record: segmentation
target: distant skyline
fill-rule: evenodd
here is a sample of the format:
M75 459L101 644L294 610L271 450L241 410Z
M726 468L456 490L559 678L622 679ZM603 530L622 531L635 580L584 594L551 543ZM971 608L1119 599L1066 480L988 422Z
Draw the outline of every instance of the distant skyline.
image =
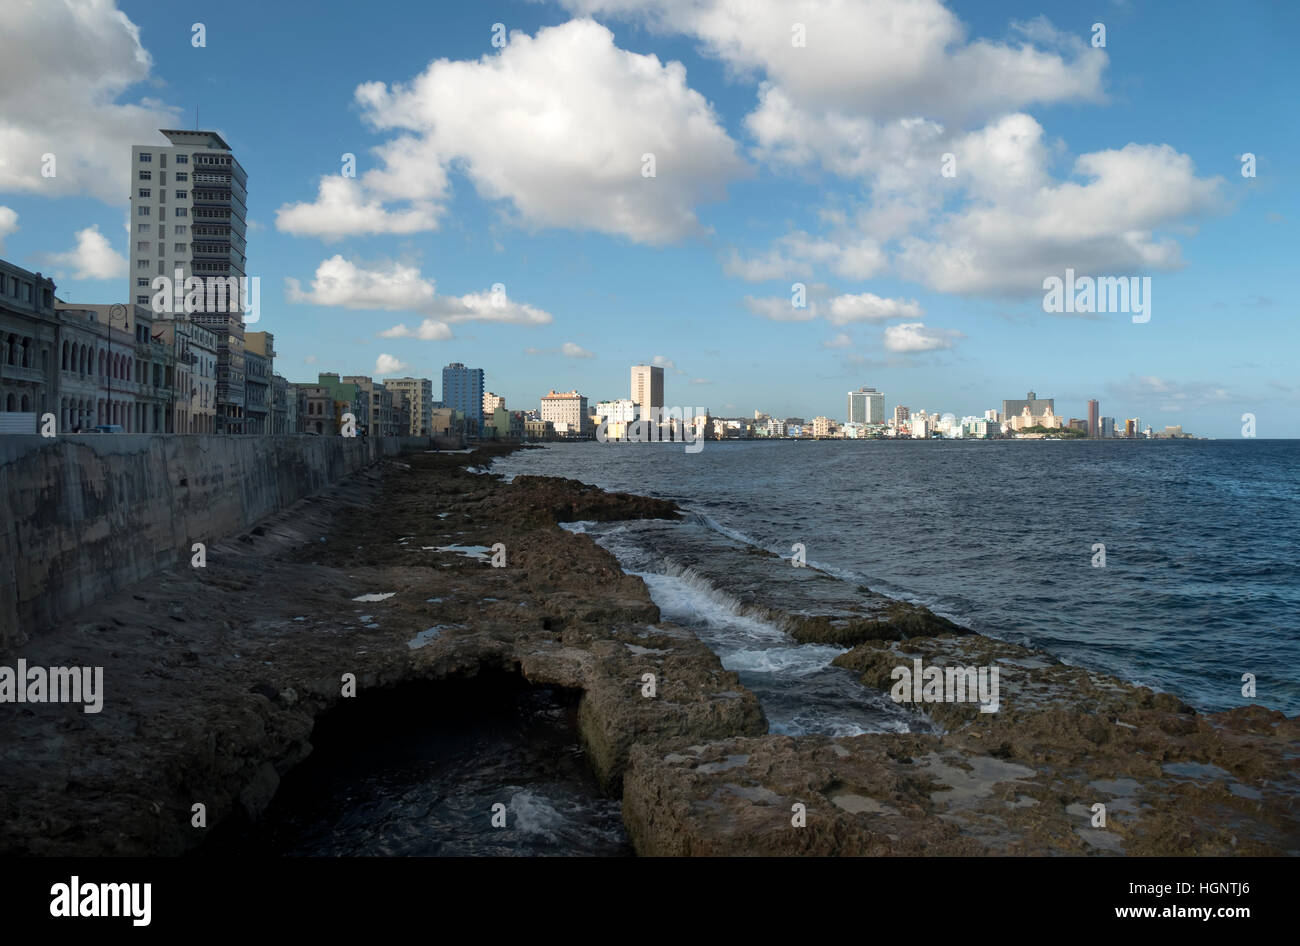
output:
M158 128L211 128L227 140L249 176L248 274L262 280L260 329L276 335L276 371L295 382L326 372L437 378L449 362L478 367L511 408L534 408L545 391L577 388L591 400L627 396L629 365L661 364L667 404L708 405L715 415L839 416L847 391L870 385L893 405L974 415L1033 389L1079 419L1095 397L1101 414L1223 438L1240 437L1243 412L1255 415L1257 437L1300 437L1300 333L1291 292L1300 192L1292 169L1300 132L1289 116L1299 90L1291 42L1300 32L1300 8L1288 3L1145 5L1109 0L1084 11L1065 1L1000 3L752 1L739 18L724 0L571 0L448 5L372 0L359 31L356 5L329 0L307 7L232 0L209 10L126 0L50 0L0 6L0 257L55 277L62 300L85 303L125 301L130 146L166 143ZM1134 322L1127 313L1044 312L1044 281L1068 273L1151 278L1150 321ZM805 308L792 306L792 283L806 286Z

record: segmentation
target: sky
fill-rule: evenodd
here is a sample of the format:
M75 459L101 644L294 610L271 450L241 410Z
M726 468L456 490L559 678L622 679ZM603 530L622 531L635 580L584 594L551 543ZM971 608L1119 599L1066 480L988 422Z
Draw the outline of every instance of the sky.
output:
M1060 2L941 3L936 0L590 0L472 3L351 2L178 4L156 0L8 0L0 5L0 257L55 278L61 300L107 304L128 295L128 166L132 144L165 144L160 127L219 131L249 175L248 275L261 279L260 329L274 333L278 374L302 382L322 371L432 377L437 398L442 366L455 361L486 370L486 385L515 409L535 408L546 391L576 389L594 401L629 396L629 365L654 361L665 366L667 404L733 414L844 418L846 391L866 385L911 408L974 415L1033 390L1067 416L1086 418L1086 399L1099 398L1102 414L1217 437L1240 437L1247 412L1259 437L1300 437L1300 329L1291 292L1300 197L1296 178L1299 4ZM1151 278L1149 320L1124 312L1045 312L1044 279L1078 276Z

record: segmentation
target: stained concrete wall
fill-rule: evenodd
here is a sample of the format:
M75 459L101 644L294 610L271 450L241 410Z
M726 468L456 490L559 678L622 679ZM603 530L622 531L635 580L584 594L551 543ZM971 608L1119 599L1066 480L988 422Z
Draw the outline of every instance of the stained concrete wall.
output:
M189 558L193 542L214 543L390 454L430 447L430 437L381 438L153 435L0 436L0 583L0 650L8 650L115 590Z

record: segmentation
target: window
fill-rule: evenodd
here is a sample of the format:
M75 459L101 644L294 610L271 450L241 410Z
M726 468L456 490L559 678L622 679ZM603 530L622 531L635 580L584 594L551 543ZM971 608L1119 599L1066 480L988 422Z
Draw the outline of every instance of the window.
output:
M188 199L188 192L185 190L177 190L175 195L177 200L183 200Z
M143 199L151 197L151 188L145 188L143 187L138 189L138 197Z
M167 232L167 224L160 224L158 233L160 237L165 237Z
M175 177L176 183L188 183L188 172L176 172Z
M136 280L136 284L137 288L148 288L150 285L150 280L146 277L138 277Z
M150 215L150 207L146 205L142 205L137 208L137 212L138 216L146 216Z
M178 254L186 254L188 245L184 243L175 243L174 246L174 252Z
M137 241L137 252L149 252L151 244L150 241Z
M159 161L160 167L167 167L167 154L164 152L159 155L160 160Z
M175 207L175 216L179 217L183 217L187 216L187 209L183 207Z
M187 225L179 224L173 227L173 231L175 235L183 235L187 234L188 230Z
M184 164L188 164L189 159L188 155L184 154L176 154L176 165Z
M137 259L137 270L147 270L149 267L149 261L146 259Z
M138 223L137 226L137 234L149 234L152 225L146 223Z
M139 163L148 163L152 162L152 153L146 152L142 152L139 156Z
M138 177L140 181L147 181L151 180L152 174L151 170L140 170L138 173Z
M137 295L136 300L136 304L141 305L149 305L149 295Z

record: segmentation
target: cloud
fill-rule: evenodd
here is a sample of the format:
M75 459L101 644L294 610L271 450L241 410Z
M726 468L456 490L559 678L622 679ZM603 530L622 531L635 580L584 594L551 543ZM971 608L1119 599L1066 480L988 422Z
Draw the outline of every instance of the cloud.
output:
M1197 179L1190 158L1166 146L1128 144L1124 148L1081 155L1074 164L1074 176L1090 180L1043 184L1038 174L1025 170L1025 188L1008 187L942 219L932 237L905 239L898 263L902 274L940 291L970 293L1041 293L1043 280L1072 268L1080 275L1134 275L1155 270L1175 270L1183 266L1179 244L1158 232L1194 215L1219 210L1221 178Z
M567 357L578 358L591 358L595 357L593 353L583 348L572 342L565 342L561 347L561 353Z
M859 235L850 235L845 239L830 239L814 237L803 231L795 231L778 239L775 246L760 256L746 259L733 249L724 264L725 274L755 282L811 276L815 268L820 266L844 278L861 280L872 278L887 267L887 256L877 242Z
M336 238L349 233L389 232L382 227L433 225L449 187L448 168L462 172L484 199L500 201L525 226L576 228L622 236L639 243L664 244L704 232L694 210L698 204L723 198L727 182L750 173L708 102L688 86L683 65L617 48L611 31L589 19L578 19L528 35L515 31L504 49L472 61L436 60L408 83L365 82L354 91L365 122L374 130L398 136L373 150L379 164L347 186L325 178L316 202L282 208L284 228ZM643 176L644 154L654 154L655 176ZM388 211L384 202L410 205L403 211ZM338 221L331 217L332 206L343 211Z
M675 369L676 367L673 361L662 355L655 355L652 361L653 365L669 369Z
M304 357L304 363L308 365L313 365L317 363L317 356L313 355L308 355Z
M834 298L830 301L828 320L833 324L838 326L860 321L877 321L899 318L919 319L924 316L924 311L915 300L883 298L868 292L855 295L851 294L841 295Z
M439 339L451 337L450 332L437 324L471 321L495 322L525 325L545 325L554 321L551 314L533 306L510 300L502 288L457 296L437 295L434 280L424 278L417 267L396 261L375 263L372 268L364 268L338 254L318 264L309 290L304 290L297 279L286 278L286 296L290 302L354 309L375 309L391 311L409 311L430 316L422 325L412 330L401 324L387 329L385 337L413 337Z
M303 202L283 205L276 212L276 229L297 236L313 236L330 243L350 235L405 234L436 229L436 215L433 206L424 203L404 211L387 211L378 199L365 197L357 180L340 176L325 176L319 180L317 200L313 203Z
M3 243L4 239L19 229L17 224L18 214L10 208L4 206L0 206L0 249L3 249Z
M395 356L383 353L378 355L372 374L377 377L393 375L409 369L409 365L401 361Z
M850 336L845 333L839 333L832 339L822 342L821 347L827 349L839 349L852 347L853 342Z
M453 337L453 333L450 327L446 323L430 319L426 319L413 329L401 323L378 333L380 337L389 338L416 338L422 340L446 340Z
M712 380L704 378L692 378L689 383L693 385L710 385L714 383Z
M110 0L47 0L37 3L0 3L0 36L4 36L4 55L0 57L0 192L37 193L46 196L88 194L112 205L126 203L131 145L156 141L159 128L179 127L179 110L146 97L134 102L118 102L133 87L149 80L152 60L140 42L138 27ZM54 156L53 176L43 177L46 153Z
M1138 376L1132 374L1122 381L1106 383L1106 397L1132 406L1134 410L1156 410L1164 412L1190 411L1240 401L1242 396L1231 391L1228 387L1217 381L1197 381L1187 382L1175 381L1154 376Z
M66 252L47 254L46 260L49 265L62 268L54 270L56 278L70 278L75 280L124 278L128 271L128 260L115 251L96 224L76 232L76 247Z
M912 353L951 348L954 340L963 337L961 333L953 330L929 329L921 322L908 322L886 327L884 331L884 347L889 351L897 353Z

